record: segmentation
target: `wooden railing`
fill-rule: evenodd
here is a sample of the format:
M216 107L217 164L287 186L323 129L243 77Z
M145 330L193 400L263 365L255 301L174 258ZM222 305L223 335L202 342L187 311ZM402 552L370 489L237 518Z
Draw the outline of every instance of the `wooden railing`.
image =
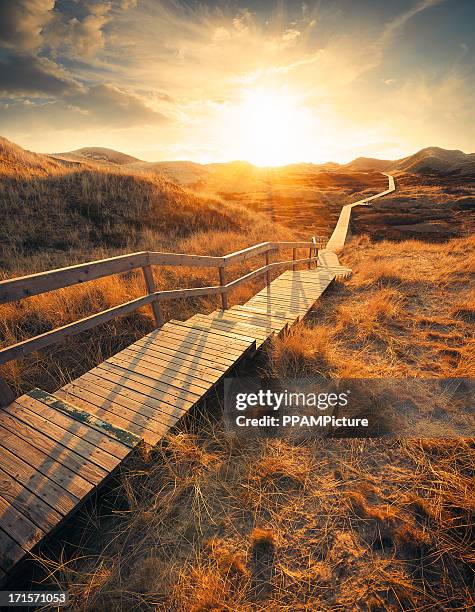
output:
M141 268L147 291L146 295L15 344L0 350L0 365L27 355L94 327L147 305L151 306L156 326L162 326L160 302L171 299L201 296L221 295L223 309L228 309L228 293L240 285L265 274L267 285L270 281L270 271L279 268L294 268L298 264L311 264L318 260L318 248L324 246L326 239L322 237L314 237L311 242L266 242L220 257L145 251L72 266L2 281L0 283L0 304L16 301L32 296L117 274ZM207 267L218 267L220 285L213 286L159 291L155 286L152 270L153 265L168 266ZM226 268L231 265L243 262L259 255L265 255L265 265L233 281L226 283ZM270 263L270 253L292 249L293 256L291 260ZM297 249L309 249L308 257L297 259Z

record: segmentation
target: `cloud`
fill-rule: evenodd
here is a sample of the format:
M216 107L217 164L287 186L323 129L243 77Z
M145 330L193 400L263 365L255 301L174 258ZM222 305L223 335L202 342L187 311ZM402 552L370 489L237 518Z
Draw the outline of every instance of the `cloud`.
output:
M18 54L10 53L5 60L0 60L0 90L6 94L59 96L71 91L80 89L79 85L60 67L55 63L47 58L34 56L27 54Z
M93 58L105 45L104 27L112 17L111 12L112 6L111 2L84 2L82 8L87 8L87 13L81 16L57 12L54 19L50 21L45 31L45 41L52 50L74 57Z
M167 121L165 116L146 105L143 99L136 95L123 90L113 85L102 84L91 87L86 91L71 93L65 96L64 100L73 107L85 112L90 119L96 122L98 121L108 125L155 124Z
M1 0L0 5L0 44L6 47L22 51L32 51L39 48L42 43L42 32L45 27L53 17L52 11L55 4L55 0Z
M391 43L400 29L402 29L407 22L418 14L430 8L443 3L447 0L419 0L413 6L390 21L385 26L379 42L384 47Z
M23 100L14 101L0 106L0 129L36 130L41 129L57 130L98 128L96 129L116 128L125 129L133 126L166 124L169 120L165 115L149 107L141 97L112 85L99 85L88 88L75 89L58 98L45 101Z

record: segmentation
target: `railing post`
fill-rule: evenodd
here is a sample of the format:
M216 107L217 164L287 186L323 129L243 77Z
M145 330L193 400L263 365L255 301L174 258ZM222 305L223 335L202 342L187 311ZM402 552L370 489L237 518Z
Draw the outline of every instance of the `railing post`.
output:
M149 295L155 292L155 285L152 270L150 265L142 267L146 288ZM154 301L151 303L151 307L156 326L157 328L162 326L163 322L158 301Z
M313 247L313 256L316 257L318 256L318 249L316 246L316 239L314 235L312 238L312 242L314 243L315 247ZM315 261L315 268L317 268L317 261Z
M265 256L265 260L266 266L268 266L270 262L270 258L269 251L266 251ZM266 272L266 285L269 286L270 282L270 272L268 269Z
M224 286L226 285L225 274L225 267L220 265L219 270L220 285ZM221 292L222 305L222 309L227 311L228 307L228 300L227 293L226 291L222 293Z
M13 392L4 380L0 376L0 407L5 407L12 403L15 399L15 396Z
M293 261L295 261L297 257L296 258L296 253L297 249L295 248L293 248L292 251L293 255L292 256ZM296 270L296 266L294 263L292 266L292 270L294 271Z

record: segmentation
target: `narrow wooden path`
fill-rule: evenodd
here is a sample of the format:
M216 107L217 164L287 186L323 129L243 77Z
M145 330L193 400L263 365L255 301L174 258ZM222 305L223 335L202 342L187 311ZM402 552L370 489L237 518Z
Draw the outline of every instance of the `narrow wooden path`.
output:
M141 444L155 445L178 420L215 390L220 381L246 357L251 355L276 334L281 334L307 313L334 279L349 274L350 270L341 266L336 255L327 249L320 252L317 269L286 271L242 305L217 310L207 315L197 314L185 321L171 320L52 394L35 389L0 408L0 580L45 537L63 523L116 469ZM256 272L272 269L272 264Z
M280 334L307 313L338 273L347 274L348 269L330 270L319 268L315 270L287 271L243 305L205 315L198 314L185 321L172 320L52 394L36 389L20 397L0 412L0 568L5 574L47 534L73 512L133 450L140 442L155 445L177 421L204 398L244 357L252 354L274 334Z

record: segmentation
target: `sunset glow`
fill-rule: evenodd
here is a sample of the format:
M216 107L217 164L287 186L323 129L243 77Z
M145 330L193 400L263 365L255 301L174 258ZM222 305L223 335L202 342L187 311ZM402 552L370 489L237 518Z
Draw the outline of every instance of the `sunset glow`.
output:
M60 152L87 146L107 146L146 160L188 160L204 163L244 159L260 165L328 161L345 162L359 156L397 158L432 144L471 151L475 140L474 99L475 92L473 27L475 4L470 0L396 0L389 2L334 0L308 2L173 2L166 0L136 0L72 2L65 0L29 1L26 14L23 1L5 3L4 27L0 27L0 134L35 151Z
M237 108L239 132L236 136L238 148L235 158L244 159L260 166L281 165L297 161L303 161L315 158L316 144L311 142L310 127L314 124L314 119L306 109L299 105L297 96L285 91L260 89L251 89L244 92L243 101Z

